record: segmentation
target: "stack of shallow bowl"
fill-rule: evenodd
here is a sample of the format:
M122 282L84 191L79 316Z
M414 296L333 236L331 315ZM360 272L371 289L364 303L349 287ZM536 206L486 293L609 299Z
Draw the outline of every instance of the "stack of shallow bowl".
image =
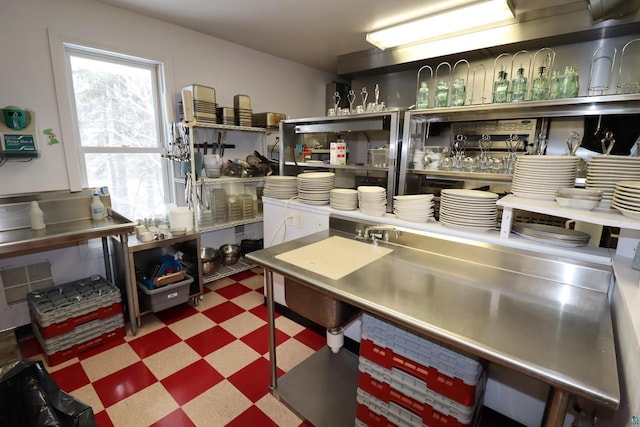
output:
M496 229L497 223L497 205L498 195L491 192L475 190L455 189L443 189L441 193L439 215L439 219L442 224L449 227L479 231L487 231Z
M394 214L400 219L413 222L426 222L431 219L433 219L433 208L434 204L433 200L434 196L433 194L420 194L416 195L404 195L394 196Z
M627 181L640 180L640 157L605 155L599 155L591 158L588 164L587 171L586 188L601 190L603 191L603 198L600 207L602 208L611 207L613 195L616 184L621 181Z
M373 216L383 216L386 211L386 203L387 197L385 188L377 186L358 186L357 190L358 192L358 199L360 211L365 214Z
M591 237L588 233L556 226L541 224L515 223L512 228L513 232L527 239L541 243L549 244L557 246L572 247L584 246L587 245Z
M329 203L330 199L330 191L334 188L335 180L335 174L330 172L310 172L297 175L297 181L298 197L301 202L314 205L321 205Z
M358 208L358 191L353 189L335 188L330 191L330 207L335 209L342 210L354 210Z
M297 196L297 176L285 176L274 175L266 177L262 196L279 199L289 199Z
M559 188L556 193L556 202L560 207L572 209L585 210L594 210L601 202L603 193L599 190L576 188Z
M519 156L516 160L512 184L512 191L515 196L529 199L548 200L555 201L555 194L558 188L574 187L577 173L577 168L581 158L574 156L545 156Z
M640 181L622 181L617 183L615 187L611 206L619 211L624 215L634 219L640 220Z

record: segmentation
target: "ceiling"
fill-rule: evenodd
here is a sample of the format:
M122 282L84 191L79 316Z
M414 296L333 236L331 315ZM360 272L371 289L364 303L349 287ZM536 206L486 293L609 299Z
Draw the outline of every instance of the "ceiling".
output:
M279 57L330 72L336 72L338 56L373 48L365 40L365 32L417 17L469 3L476 0L256 0L98 0L98 1L187 28ZM587 10L586 0L513 0L517 16L554 6L572 3L582 3Z

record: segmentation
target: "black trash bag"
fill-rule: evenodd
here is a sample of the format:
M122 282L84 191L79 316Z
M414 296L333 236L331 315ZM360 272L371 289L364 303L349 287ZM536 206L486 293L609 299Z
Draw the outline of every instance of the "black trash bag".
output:
M97 427L92 408L60 389L44 367L41 361L25 360L5 365L0 367L0 426L7 427Z

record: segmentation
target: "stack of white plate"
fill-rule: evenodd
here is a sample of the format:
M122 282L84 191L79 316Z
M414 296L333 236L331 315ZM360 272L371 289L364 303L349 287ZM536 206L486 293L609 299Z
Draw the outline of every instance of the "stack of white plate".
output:
M520 156L516 158L512 186L512 191L515 196L528 199L549 200L555 200L555 193L558 188L571 187L575 186L575 179L580 158L576 156L559 156L545 155L543 156Z
M330 207L335 209L342 210L356 210L358 207L358 191L353 189L335 188L330 191Z
M546 225L542 224L514 223L512 229L513 232L527 239L541 243L549 244L557 246L574 247L583 246L587 245L591 237L588 233L556 226Z
M262 196L279 199L289 199L297 196L297 177L293 176L281 176L274 175L266 177Z
M497 208L496 201L499 199L497 194L490 192L476 190L456 189L443 189L441 193L439 213L439 219L442 224L450 227L481 231L496 230L497 222Z
M433 200L434 196L433 194L420 194L416 195L404 195L394 196L394 214L400 219L413 222L426 222L431 219L433 219L433 208L434 204Z
M603 198L600 204L601 208L611 207L611 204L616 183L623 181L629 181L640 180L640 157L605 155L601 155L592 157L588 164L587 171L586 188L603 190Z
M621 212L622 214L631 218L640 220L640 181L619 181L615 187L611 206Z
M310 172L297 175L297 181L298 197L303 203L315 205L321 205L329 203L330 199L330 191L334 188L335 178L335 174L330 172Z
M386 211L386 203L387 197L385 188L377 186L357 186L358 194L358 199L360 211L365 214L373 216L383 216Z

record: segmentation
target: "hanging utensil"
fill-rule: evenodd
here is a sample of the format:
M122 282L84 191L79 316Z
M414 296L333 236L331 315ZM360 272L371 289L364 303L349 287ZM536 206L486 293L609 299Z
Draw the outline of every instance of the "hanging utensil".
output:
M339 113L339 106L341 99L339 92L336 91L334 94L333 98L334 100L334 110L336 115L340 114Z
M353 113L353 105L355 101L355 97L356 97L354 90L350 90L348 93L347 97L349 104L349 113Z
M373 104L377 107L379 104L379 98L380 92L378 83L377 85L376 83L374 91L375 99L375 104Z
M366 111L366 103L368 96L367 90L365 86L361 89L362 105L363 111Z
M578 132L572 131L569 136L569 137L566 142L567 147L569 151L569 155L575 155L582 142L581 136Z
M223 157L226 143L226 131L223 131L222 134L222 138L220 155L221 159Z
M602 151L604 155L609 155L615 143L615 139L613 137L613 133L609 131L605 133L605 137L601 140L602 147Z

